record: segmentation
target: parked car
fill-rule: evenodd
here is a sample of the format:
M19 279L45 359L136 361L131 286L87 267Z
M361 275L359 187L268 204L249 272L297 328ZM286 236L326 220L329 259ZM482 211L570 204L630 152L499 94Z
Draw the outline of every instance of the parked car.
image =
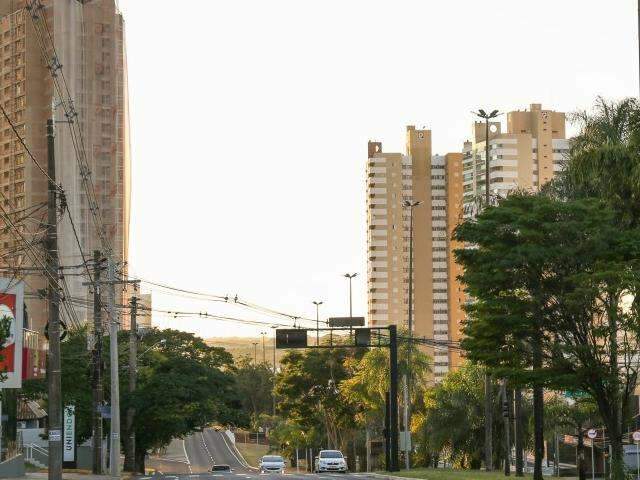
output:
M285 462L282 456L275 455L266 455L261 458L259 467L260 469L260 473L276 473L283 474L285 469Z
M315 460L314 469L315 473L334 471L345 473L347 472L347 466L346 459L340 451L336 450L321 450Z
M229 465L227 464L214 464L211 469L212 472L230 472L232 471Z

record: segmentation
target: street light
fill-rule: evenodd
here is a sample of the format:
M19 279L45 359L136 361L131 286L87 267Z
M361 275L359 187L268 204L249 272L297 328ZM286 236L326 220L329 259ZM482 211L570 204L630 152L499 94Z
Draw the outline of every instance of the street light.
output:
M266 357L265 342L265 338L267 334L267 332L265 331L261 331L260 334L262 337L262 341L263 359L263 364L267 363L266 362Z
M312 302L316 307L316 322L317 326L316 335L316 344L318 347L319 343L319 306L323 304L323 301L314 301Z
M488 472L493 470L492 461L492 451L493 449L492 440L493 404L491 378L487 372L485 375L485 468ZM473 114L485 120L485 207L490 206L490 156L489 133L489 120L497 117L499 114L498 110L494 110L488 115L484 109L480 109Z
M410 213L409 257L408 306L408 325L409 342L407 352L407 373L404 374L403 396L404 404L405 443L405 465L408 470L410 467L409 442L407 442L407 437L410 437L409 430L409 419L410 415L409 408L409 379L408 372L410 368L410 360L412 343L413 321L413 310L412 306L413 302L413 209L423 203L420 201L413 201L405 200L403 204L403 208L408 208Z
M257 364L257 346L259 342L252 342L252 344L254 347L254 366L258 365Z
M349 315L350 319L353 315L352 314L352 279L356 277L359 274L355 273L347 273L343 276L348 279L349 279Z
M490 203L490 177L489 173L490 167L490 156L489 133L489 120L496 118L499 114L499 110L494 110L488 114L483 109L479 109L478 112L472 112L477 116L485 120L485 206L488 206Z

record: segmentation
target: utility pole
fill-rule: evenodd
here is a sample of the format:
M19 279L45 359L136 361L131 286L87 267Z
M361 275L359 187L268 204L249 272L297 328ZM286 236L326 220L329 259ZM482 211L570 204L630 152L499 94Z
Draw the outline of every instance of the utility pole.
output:
M254 350L254 366L257 366L257 348L258 342L253 342Z
M138 299L135 292L130 301L131 313L129 343L129 393L132 394L136 391L137 369L137 354L138 346L137 323L137 305ZM135 408L129 407L127 414L127 431L129 438L127 445L127 453L125 457L125 471L135 472L136 466L136 442L135 431L133 426L135 415Z
M103 393L102 376L102 339L103 335L102 316L102 308L100 291L101 265L101 255L100 251L94 250L94 282L93 286L94 302L93 310L94 316L94 321L92 367L92 388L93 392L92 403L92 409L93 465L92 470L93 474L102 475L102 442L103 438L102 417Z
M262 345L263 361L262 363L266 365L266 351L265 340L267 333L266 331L261 331L260 333L262 337Z
M523 434L522 409L522 390L516 387L514 395L514 411L515 423L514 421L515 429L515 467L516 471L515 474L518 478L523 476L523 451L524 447L523 442Z
M121 447L120 436L120 407L119 384L118 345L118 341L117 337L119 328L117 316L115 308L115 264L111 256L108 260L108 298L110 346L111 395L110 447L110 473L112 477L119 477L120 472L120 468L119 464Z
M49 440L49 457L48 480L62 480L62 414L61 381L60 334L60 319L59 315L60 299L58 281L59 269L57 233L57 192L55 162L54 121L50 118L47 122L48 184L48 218L46 239L48 271L48 291L49 309L48 328L49 342L47 379L48 377L48 418Z
M389 326L390 348L390 368L389 411L390 429L389 433L390 445L390 471L399 471L398 458L398 365L397 336L397 328L394 324Z
M272 401L273 415L275 418L276 412L276 398L275 394L276 380L276 373L277 375L276 368L276 341L275 330L278 326L273 326L270 328L274 329L273 357L273 368ZM296 448L296 455L297 453L297 446Z
M511 468L511 460L510 456L511 451L510 436L510 405L508 400L507 387L507 382L504 378L501 383L502 412L504 423L504 428L505 432L504 443L505 454L504 473L505 476L510 476Z

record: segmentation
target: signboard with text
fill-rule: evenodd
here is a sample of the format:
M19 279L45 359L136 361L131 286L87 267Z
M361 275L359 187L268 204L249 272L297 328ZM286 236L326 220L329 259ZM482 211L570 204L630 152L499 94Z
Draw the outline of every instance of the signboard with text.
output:
M9 326L8 336L4 344L0 346L0 370L6 377L5 381L0 382L0 388L21 388L22 384L23 336L24 289L24 284L8 278L0 278L0 318L8 322Z
M64 411L63 430L63 459L65 463L71 463L75 462L75 406L71 405L65 407Z

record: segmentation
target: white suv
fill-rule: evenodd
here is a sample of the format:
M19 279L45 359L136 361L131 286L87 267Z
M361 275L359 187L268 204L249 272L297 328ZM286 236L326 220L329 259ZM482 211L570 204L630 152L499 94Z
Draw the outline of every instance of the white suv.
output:
M334 471L346 473L347 471L347 463L342 453L337 450L321 450L315 460L315 473Z

